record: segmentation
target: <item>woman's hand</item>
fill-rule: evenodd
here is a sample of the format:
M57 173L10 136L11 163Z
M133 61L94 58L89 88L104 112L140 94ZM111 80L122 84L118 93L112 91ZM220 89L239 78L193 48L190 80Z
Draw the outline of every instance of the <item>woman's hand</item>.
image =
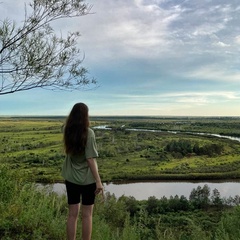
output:
M103 186L101 182L101 181L97 182L96 183L96 187L95 194L98 194L102 192L103 194Z
M89 158L88 160L87 158L88 165L91 170L92 173L96 181L96 187L95 194L98 194L102 192L103 195L103 187L100 176L99 177L98 169L97 165L96 160L95 158Z

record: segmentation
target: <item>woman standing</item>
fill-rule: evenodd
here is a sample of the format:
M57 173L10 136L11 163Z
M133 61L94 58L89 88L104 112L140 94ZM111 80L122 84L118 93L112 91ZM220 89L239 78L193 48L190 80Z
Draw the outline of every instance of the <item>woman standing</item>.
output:
M65 180L68 200L69 210L67 221L67 236L68 240L75 240L76 238L77 223L80 207L80 203L81 201L82 223L82 240L90 240L92 231L92 217L95 195L103 191L103 186L98 171L96 159L98 155L96 146L95 135L92 129L89 128L88 107L83 103L76 103L73 107L66 121L64 128L64 143L66 155L62 171L62 175Z

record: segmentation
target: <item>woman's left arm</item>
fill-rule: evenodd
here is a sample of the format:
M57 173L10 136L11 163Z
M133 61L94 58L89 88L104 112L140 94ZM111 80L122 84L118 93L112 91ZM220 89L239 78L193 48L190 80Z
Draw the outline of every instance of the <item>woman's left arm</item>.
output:
M103 187L100 176L99 174L97 165L96 160L95 158L88 158L87 161L89 167L96 181L96 189L95 194L97 194L101 192L102 190L103 192Z

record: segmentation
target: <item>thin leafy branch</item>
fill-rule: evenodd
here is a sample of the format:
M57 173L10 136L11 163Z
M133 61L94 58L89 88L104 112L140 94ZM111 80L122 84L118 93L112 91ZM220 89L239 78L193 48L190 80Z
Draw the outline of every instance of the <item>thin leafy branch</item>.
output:
M77 41L80 35L79 31L68 33L65 39L62 35L58 36L50 24L54 21L61 19L84 16L90 13L92 6L86 3L82 0L34 0L27 6L25 4L25 17L20 27L15 22L8 19L3 20L0 26L0 95L2 95L35 88L45 88L53 90L68 90L81 89L85 86L98 83L94 78L89 78L87 69L82 66L84 55L80 59L81 53L77 46ZM30 14L27 13L30 9Z

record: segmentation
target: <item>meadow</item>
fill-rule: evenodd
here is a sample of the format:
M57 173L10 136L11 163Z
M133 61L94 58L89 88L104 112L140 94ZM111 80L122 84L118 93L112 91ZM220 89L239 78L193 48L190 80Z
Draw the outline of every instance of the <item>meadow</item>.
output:
M101 176L103 181L154 180L190 180L233 179L240 178L240 145L239 141L216 137L209 135L201 135L193 133L207 133L224 135L236 137L240 137L240 118L177 118L111 117L91 117L91 127L106 125L113 130L94 129L96 137L99 153L98 163ZM0 163L9 165L12 169L16 169L30 180L36 182L59 182L63 181L60 175L62 164L64 157L62 129L65 117L0 118ZM156 132L145 130L158 130Z
M111 181L132 181L158 179L172 180L181 179L189 180L194 179L227 179L240 178L240 141L193 133L204 133L219 134L236 137L240 137L240 118L189 118L93 117L91 121L91 127L107 125L111 130L95 129L100 158L98 158L99 170L104 182ZM0 118L0 171L1 175L0 188L0 238L4 240L41 239L66 239L65 227L67 211L66 196L60 196L46 188L40 189L36 188L35 182L59 182L63 181L60 175L64 154L62 143L62 126L64 122L64 117L29 118ZM168 199L164 197L160 199L150 195L147 200L138 201L133 197L123 196L117 199L114 195L106 194L105 199L97 197L93 220L93 240L192 240L233 240L240 239L240 217L240 196L225 198L221 198L217 189L210 190L207 185L192 190L188 199L183 196L172 196ZM81 219L79 219L78 232L78 239L81 234ZM157 132L148 130L158 130Z

